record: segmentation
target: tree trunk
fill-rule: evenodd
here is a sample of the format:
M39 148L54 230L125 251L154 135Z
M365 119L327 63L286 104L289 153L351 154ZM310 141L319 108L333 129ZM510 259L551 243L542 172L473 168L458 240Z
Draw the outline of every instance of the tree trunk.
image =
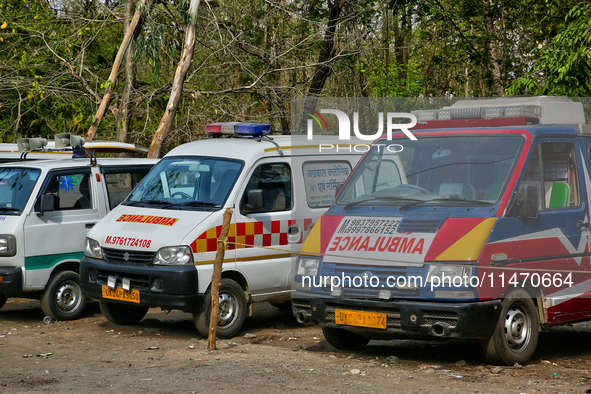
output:
M135 87L136 77L136 68L133 60L135 49L133 39L129 44L129 45L125 55L125 83L124 90L118 110L116 119L117 119L116 129L117 135L117 141L122 142L128 142L129 138L129 124L131 116L131 97ZM135 11L135 0L127 0L125 6L124 29L125 35L130 29L130 21L132 18Z
M184 81L192 61L196 35L197 18L200 0L191 0L188 12L190 19L187 29L185 42L181 57L177 67L169 101L158 128L154 134L148 155L151 158L158 158L161 152L162 144L169 132L173 121L181 98Z
M493 4L491 0L486 0L485 3L489 8L488 15L485 15L484 20L484 26L487 37L491 62L491 68L492 80L497 97L503 97L504 93L504 88L502 82L502 74L500 65L501 59L500 47L498 39L495 33L495 28L493 18L494 15Z
M141 17L150 12L155 0L140 0L139 6L136 11L129 25L115 59L109 78L108 77L105 93L95 116L95 120L90 127L85 139L89 141L93 139L108 107L110 101L114 93L117 83L117 77L124 56L135 32L140 29L145 19Z
M332 59L335 40L335 34L336 28L339 22L339 17L346 0L329 0L329 17L327 27L325 32L323 44L320 51L312 80L304 104L304 108L308 108L315 109L318 99L331 72L330 66Z

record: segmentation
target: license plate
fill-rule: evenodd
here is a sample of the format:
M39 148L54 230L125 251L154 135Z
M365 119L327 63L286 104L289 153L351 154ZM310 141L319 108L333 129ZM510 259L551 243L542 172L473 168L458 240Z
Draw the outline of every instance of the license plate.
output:
M132 302L136 303L140 303L140 294L138 290L131 289L130 291L126 291L119 287L117 287L114 291L105 285L102 285L102 297L104 298Z
M387 327L387 315L383 313L366 312L346 310L336 309L335 312L335 322L339 324L364 327L386 329Z

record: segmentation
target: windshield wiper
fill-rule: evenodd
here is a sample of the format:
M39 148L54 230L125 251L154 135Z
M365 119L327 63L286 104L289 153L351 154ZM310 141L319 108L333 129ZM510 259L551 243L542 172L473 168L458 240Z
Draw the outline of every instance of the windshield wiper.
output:
M126 202L125 205L127 205L131 206L140 204L153 205L162 205L166 206L175 204L165 200L139 200L141 201L136 201Z
M422 200L407 197L395 196L383 196L381 197L374 197L367 199L362 200L349 203L345 205L343 209L347 209L351 207L365 202L379 200L401 200L417 202L422 202Z
M415 201L415 202L404 205L399 208L400 211L404 210L413 206L428 202L439 201L463 202L473 203L490 206L494 204L486 201L468 199L460 197L449 197L447 198L441 198L426 200Z
M169 208L173 206L197 206L195 207L201 206L205 206L220 207L221 205L217 203L212 202L198 201L187 201L185 202L173 203L172 204L166 207Z
M19 212L20 210L20 209L12 207L0 207L0 212Z

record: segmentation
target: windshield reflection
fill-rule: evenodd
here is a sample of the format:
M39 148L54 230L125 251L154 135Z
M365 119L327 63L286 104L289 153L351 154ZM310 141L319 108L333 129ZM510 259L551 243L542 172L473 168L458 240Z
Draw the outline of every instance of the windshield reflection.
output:
M243 162L236 160L206 157L169 157L161 160L138 185L124 203L125 205L154 206L165 209L194 210L203 210L220 209L224 204L243 166Z
M347 208L358 205L398 205L403 209L424 205L454 205L485 206L495 204L500 198L524 141L521 136L471 136L422 137L419 141L398 140L388 141L380 141L381 146L374 146L355 170L336 203Z
M20 215L28 200L35 184L40 174L39 170L24 168L0 168L0 215Z

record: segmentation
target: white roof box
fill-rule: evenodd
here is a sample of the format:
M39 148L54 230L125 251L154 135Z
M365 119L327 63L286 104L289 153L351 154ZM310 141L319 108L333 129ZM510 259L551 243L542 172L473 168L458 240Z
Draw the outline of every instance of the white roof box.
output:
M449 107L444 107L445 109L462 108L471 108L478 107L482 108L495 107L520 106L537 106L541 107L541 111L540 124L585 124L584 110L581 102L573 102L570 98L563 96L532 96L530 97L507 97L488 99L460 100Z

